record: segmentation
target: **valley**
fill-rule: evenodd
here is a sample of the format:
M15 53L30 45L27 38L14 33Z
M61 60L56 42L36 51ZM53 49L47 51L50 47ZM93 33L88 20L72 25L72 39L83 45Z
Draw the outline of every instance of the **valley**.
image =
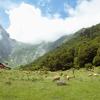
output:
M0 0L0 100L100 100L100 0Z
M39 44L35 45L22 43L15 40L10 39L8 35L7 38L7 42L10 44L7 46L5 46L4 41L6 39L2 38L0 42L4 46L0 48L0 57L4 59L0 59L1 63L0 72L0 100L66 100L66 98L69 100L80 100L80 98L83 100L99 100L100 98L100 24L84 29L82 29L78 31L72 35L68 36L64 36L59 39L55 41L50 43L42 42ZM9 45L9 52L7 52L6 56L2 55L3 53L4 55ZM3 30L3 34L1 30L2 35L6 33ZM7 65L4 64L7 63Z
M71 68L79 69L81 68L85 68L90 69L95 66L95 67L100 66L100 24L98 24L96 25L88 28L84 28L78 31L72 35L70 39L58 47L45 54L41 57L37 59L29 64L27 64L24 66L22 66L22 69L31 70L45 69L48 70L52 71L63 70L67 70Z
M86 100L99 100L100 98L100 67L94 69L94 72L88 71L84 69L76 70L75 71L75 78L74 78L67 80L66 75L71 76L73 76L72 70L71 69L66 71L59 71L55 72L45 71L30 71L12 70L8 70L0 69L0 100L67 100L81 100L79 99ZM57 82L53 80L56 75L59 75L61 80L65 82L67 84L65 85L60 85L62 86L57 85ZM94 76L96 75L89 76L93 73L98 73L98 75Z

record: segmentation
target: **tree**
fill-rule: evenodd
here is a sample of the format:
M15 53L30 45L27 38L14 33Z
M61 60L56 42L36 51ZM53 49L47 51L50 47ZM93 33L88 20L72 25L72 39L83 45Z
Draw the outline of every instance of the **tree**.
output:
M79 69L78 57L75 57L74 60L74 68Z
M95 56L93 60L93 64L96 66L100 66L100 56Z
M87 63L92 63L93 59L96 55L98 47L97 45L87 44L89 45L84 45L80 47L78 55L79 65L81 67L85 67L83 66Z

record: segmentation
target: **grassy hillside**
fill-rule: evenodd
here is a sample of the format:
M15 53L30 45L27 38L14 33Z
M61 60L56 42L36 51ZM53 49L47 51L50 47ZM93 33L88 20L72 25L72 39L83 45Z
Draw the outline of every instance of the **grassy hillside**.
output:
M28 71L10 70L0 70L0 100L81 100L100 100L100 76L88 76L90 72L83 69L80 70L76 70L75 73L75 78L68 80L66 80L64 75L68 74L67 75L71 76L73 75L71 70L55 72L46 72L46 73L42 71ZM65 81L67 84L63 86L58 86L55 81L54 83L52 80L55 75L60 75L61 80L65 80ZM98 68L97 67L94 71L94 73L100 73L100 69Z
M82 29L75 33L70 40L65 43L54 50L48 53L36 60L35 61L35 62L28 64L22 68L24 69L28 69L32 70L37 69L45 69L53 71L60 70L64 70L72 68L72 67L77 68L81 68L83 67L90 68L94 65L95 66L99 66L100 64L100 24L98 24L98 25L90 27L91 28Z

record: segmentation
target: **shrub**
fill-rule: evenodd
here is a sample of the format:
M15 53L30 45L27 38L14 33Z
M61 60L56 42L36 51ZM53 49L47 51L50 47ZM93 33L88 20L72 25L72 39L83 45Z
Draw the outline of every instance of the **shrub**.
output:
M100 56L95 56L93 60L93 64L96 66L100 66Z
M88 71L88 69L92 69L92 64L91 63L87 63L86 65L85 63L85 67Z
M74 60L74 68L79 69L78 58L79 57L75 57Z

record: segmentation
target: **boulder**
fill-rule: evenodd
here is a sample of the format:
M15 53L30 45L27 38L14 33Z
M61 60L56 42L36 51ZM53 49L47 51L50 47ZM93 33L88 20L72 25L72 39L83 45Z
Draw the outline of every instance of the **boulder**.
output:
M64 80L59 80L55 83L59 86L62 86L67 85L66 81Z

